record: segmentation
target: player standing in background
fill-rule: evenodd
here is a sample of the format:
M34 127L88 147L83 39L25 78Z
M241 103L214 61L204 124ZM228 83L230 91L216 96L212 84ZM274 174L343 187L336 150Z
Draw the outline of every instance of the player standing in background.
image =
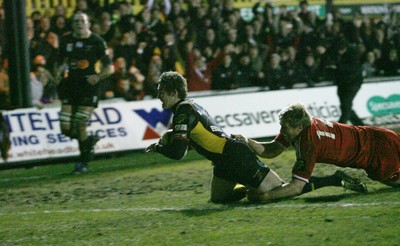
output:
M290 105L279 113L281 128L280 133L272 142L259 142L247 138L248 145L261 157L272 158L276 157L292 144L296 151L296 161L292 171L293 177L289 184L265 193L250 192L248 197L250 200L263 201L296 196L337 182L334 174L329 178L319 178L311 177L316 162L331 164L341 167L357 168L365 170L369 178L379 181L389 186L400 187L400 134L384 128L364 126L354 126L331 122L321 119L313 118L303 104L298 103Z
M146 148L146 152L157 152L167 157L174 159L180 159L184 157L189 146L193 148L200 154L212 161L213 167L213 175L211 185L211 202L218 203L226 203L240 200L246 196L247 189L253 189L260 193L266 192L274 188L283 184L283 182L277 174L261 162L246 143L238 139L232 138L221 129L210 116L206 110L192 100L187 98L187 83L185 78L177 72L165 72L160 76L158 88L158 98L161 100L163 109L171 109L174 114L172 122L172 131L169 138L164 139L165 136L157 143L152 144ZM245 186L237 186L238 183Z
M86 172L88 167L88 162L92 159L94 152L94 147L100 137L96 136L89 136L86 129L91 116L94 110L98 105L100 89L100 81L113 73L113 68L112 63L107 53L107 48L103 39L90 31L90 24L87 14L80 12L76 12L72 19L72 26L73 32L65 35L61 38L59 54L62 62L62 67L67 67L67 71L60 83L58 89L60 98L62 103L60 117L60 122L61 132L65 135L78 140L80 155L80 160L75 166L75 172ZM101 61L100 72L96 73L96 63Z
M357 49L349 45L346 39L344 37L337 40L337 50L336 65L330 67L335 69L335 76L334 80L337 87L337 92L339 99L340 103L341 115L338 122L346 124L350 121L354 125L360 126L365 125L362 120L353 109L353 101L361 87L363 82L362 69Z

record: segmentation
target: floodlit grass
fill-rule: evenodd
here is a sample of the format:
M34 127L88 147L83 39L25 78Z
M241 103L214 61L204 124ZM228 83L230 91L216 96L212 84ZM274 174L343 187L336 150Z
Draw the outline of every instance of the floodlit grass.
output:
M346 170L366 181L370 192L366 195L354 193L338 187L326 188L292 199L268 204L251 204L246 200L230 205L217 205L208 202L211 173L211 164L192 151L184 160L178 162L167 159L158 154L145 154L137 152L107 159L95 160L90 167L90 173L82 175L70 174L74 164L66 164L43 166L27 169L0 170L0 245L399 245L400 197L398 189L393 189L367 179L362 176L362 172L355 170ZM285 180L290 179L291 168L294 160L294 150L289 150L280 157L273 160L263 160ZM315 170L316 175L332 174L337 168L329 165L318 164Z

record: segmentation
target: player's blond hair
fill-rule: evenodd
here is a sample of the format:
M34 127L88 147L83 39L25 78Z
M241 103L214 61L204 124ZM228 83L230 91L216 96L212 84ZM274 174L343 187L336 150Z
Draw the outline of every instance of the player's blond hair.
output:
M312 118L311 114L309 112L303 103L296 103L290 105L282 110L278 114L281 125L286 124L286 123L291 127L296 127L301 126L306 127L310 126Z

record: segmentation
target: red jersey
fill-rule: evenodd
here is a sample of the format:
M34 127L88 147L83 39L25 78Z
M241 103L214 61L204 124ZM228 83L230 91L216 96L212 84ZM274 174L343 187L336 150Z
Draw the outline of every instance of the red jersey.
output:
M383 181L398 180L400 172L400 134L387 129L377 127L361 126L354 126L332 122L317 118L313 118L310 126L302 131L292 144L295 148L296 152L296 162L292 171L294 177L308 182L315 165L317 162L322 163L333 164L337 166L364 169L371 179ZM275 139L288 148L289 144L280 133Z

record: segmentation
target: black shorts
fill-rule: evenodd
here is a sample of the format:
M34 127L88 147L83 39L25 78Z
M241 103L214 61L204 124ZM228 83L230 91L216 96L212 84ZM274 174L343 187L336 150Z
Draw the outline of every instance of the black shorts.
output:
M234 182L257 189L266 176L270 170L265 164L258 159L256 155L247 144L242 141L235 139L230 139L226 144L224 150L223 157L223 161L213 162L214 169L213 173L216 177Z
M77 106L84 106L97 107L99 100L99 85L97 84L93 86L88 84L85 78L83 79L76 79L68 78L62 80L59 84L57 89L59 97L63 104Z

